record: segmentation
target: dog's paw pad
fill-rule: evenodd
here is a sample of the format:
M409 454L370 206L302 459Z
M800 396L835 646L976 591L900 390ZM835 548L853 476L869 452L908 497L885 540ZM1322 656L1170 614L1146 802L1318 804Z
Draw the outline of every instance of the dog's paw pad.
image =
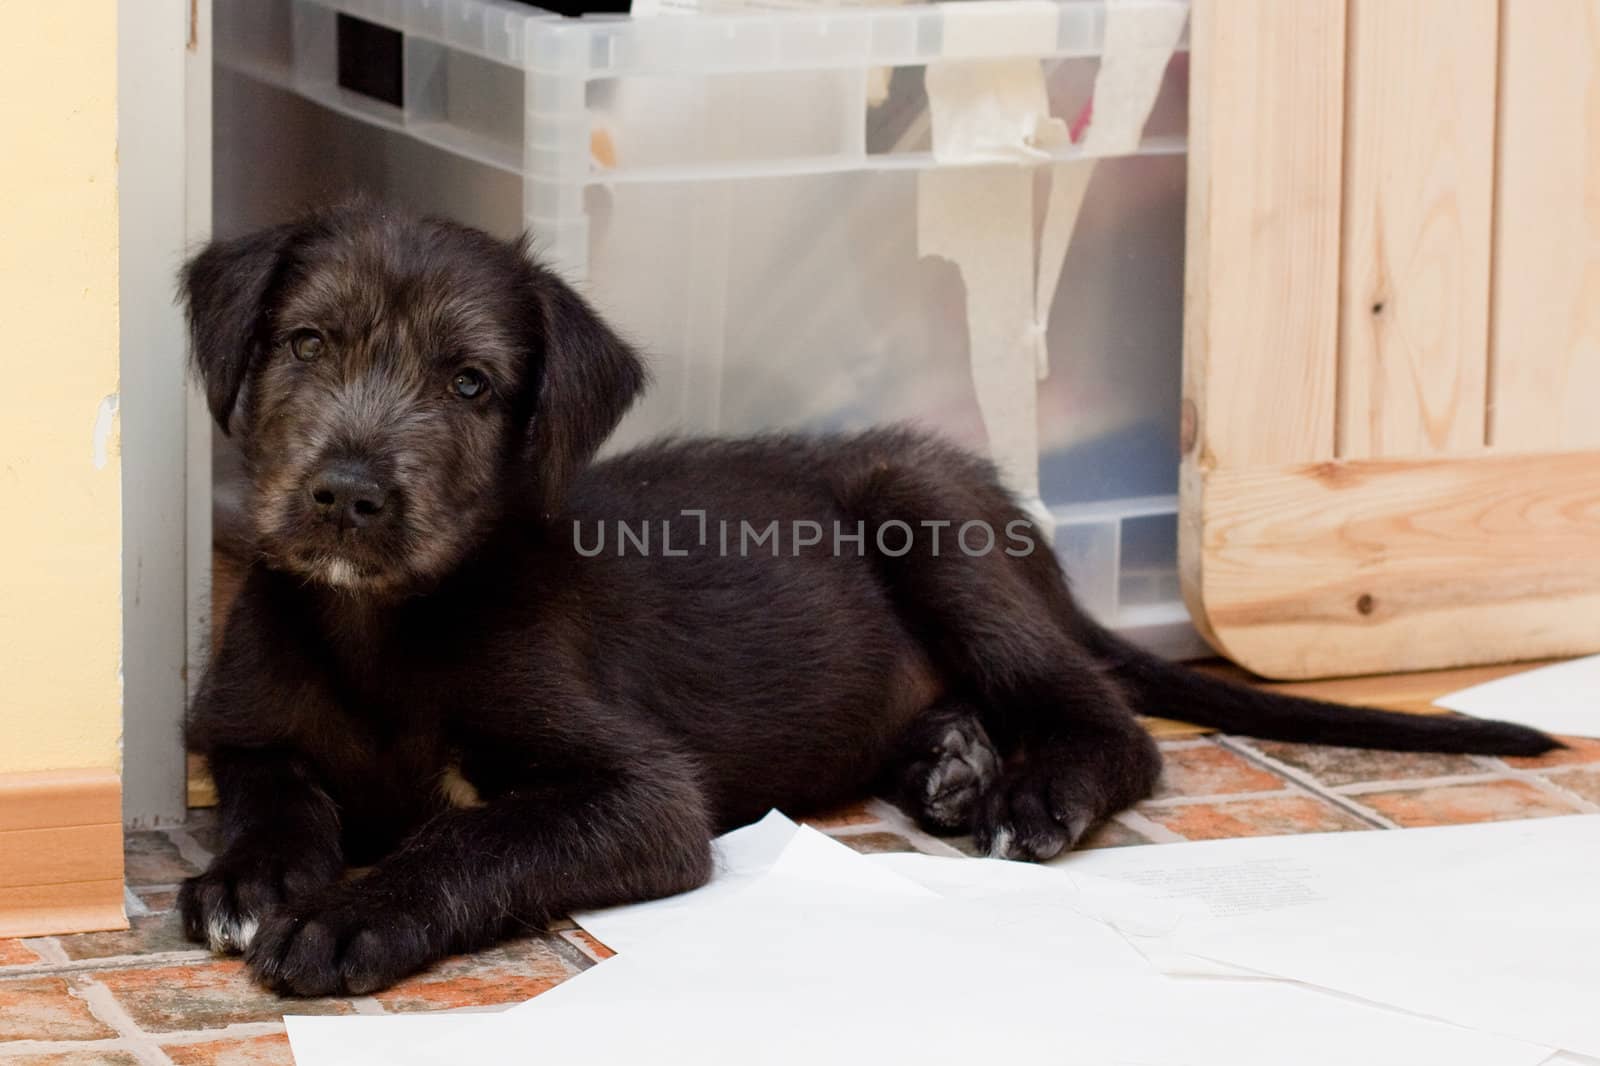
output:
M938 832L960 832L970 827L977 802L999 777L1000 759L991 741L975 717L952 723L943 733L930 756L915 763L908 769L903 793L912 807L912 812L924 826Z

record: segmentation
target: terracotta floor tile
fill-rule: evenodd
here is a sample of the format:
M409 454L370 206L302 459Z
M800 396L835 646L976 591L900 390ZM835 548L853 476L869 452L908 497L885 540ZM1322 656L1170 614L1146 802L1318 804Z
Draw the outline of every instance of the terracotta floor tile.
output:
M125 877L128 885L172 885L200 872L198 868L184 859L169 836L161 831L128 832L124 837Z
M58 940L69 959L77 960L178 951L203 951L203 946L187 941L182 932L180 917L176 911L167 911L159 914L131 917L129 930L60 936Z
M869 832L856 834L840 835L833 838L861 854L915 852L919 850L906 837L890 832Z
M827 829L870 824L881 820L878 815L867 809L865 803L858 803L801 819L803 823L819 829Z
M176 1066L293 1066L294 1061L286 1034L268 1034L251 1038L218 1040L192 1044L168 1045L162 1049Z
M5 1057L1 1060L8 1066L141 1066L139 1059L131 1052L114 1047L86 1048Z
M1592 769L1585 769L1554 775L1547 775L1546 779L1560 787L1574 793L1591 802L1600 804L1600 766Z
M1469 756L1395 752L1250 740L1252 746L1266 755L1308 773L1323 785L1339 786L1362 782L1405 780L1484 773L1489 769Z
M108 987L141 1028L153 1033L212 1029L240 1022L278 1021L286 1011L299 1014L347 1014L354 1008L344 999L283 999L263 989L250 979L241 961L219 960L201 963L95 973L95 980Z
M547 938L538 936L510 942L475 955L451 957L430 970L377 994L375 998L389 1011L411 1012L518 1002L532 998L580 971Z
M0 967L32 964L41 961L39 956L28 944L16 939L0 939Z
M1216 745L1208 744L1204 746L1168 750L1163 753L1164 767L1162 781L1155 798L1159 799L1181 796L1204 796L1280 790L1287 787L1287 782L1279 776L1253 764L1239 755Z
M91 1013L87 1004L73 994L67 978L51 977L0 979L0 1041L31 1040L87 1040L115 1038L118 1034Z
M1368 793L1352 798L1405 827L1434 826L1508 820L1575 813L1577 808L1523 781L1501 780L1484 783L1442 786Z
M173 909L176 905L177 888L153 888L134 887L135 894L146 907L153 912L160 912Z
M581 929L574 929L562 934L564 938L575 945L585 954L595 961L602 961L615 956L616 952L598 940L586 931Z
M1108 821L1093 829L1077 846L1077 850L1127 846L1148 844L1152 842L1133 830L1115 821Z
M1508 765L1526 769L1536 769L1592 763L1600 763L1600 739L1565 737L1560 738L1568 747L1537 757L1510 757L1503 759Z
M1140 813L1188 839L1195 840L1356 830L1369 828L1357 818L1316 797L1295 795L1186 805L1174 807L1140 806Z

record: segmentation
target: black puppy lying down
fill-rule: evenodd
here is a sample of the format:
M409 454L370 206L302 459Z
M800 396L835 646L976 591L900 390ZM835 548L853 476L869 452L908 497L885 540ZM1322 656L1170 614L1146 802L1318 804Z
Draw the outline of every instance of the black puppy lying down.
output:
M646 380L639 359L571 289L513 245L448 222L399 218L356 204L205 249L183 274L196 362L215 418L238 434L249 472L259 552L192 708L187 741L208 759L219 790L225 848L209 870L182 886L186 932L220 951L243 951L254 975L275 989L301 994L372 992L434 960L571 911L681 892L708 879L711 835L775 808L804 813L883 788L931 831L973 833L992 855L1043 860L1071 846L1091 825L1151 793L1161 760L1134 713L1148 710L1261 737L1414 750L1529 754L1553 746L1546 736L1511 724L1361 711L1241 689L1157 660L1095 625L1076 608L1053 555L983 461L914 431L661 444L588 466Z

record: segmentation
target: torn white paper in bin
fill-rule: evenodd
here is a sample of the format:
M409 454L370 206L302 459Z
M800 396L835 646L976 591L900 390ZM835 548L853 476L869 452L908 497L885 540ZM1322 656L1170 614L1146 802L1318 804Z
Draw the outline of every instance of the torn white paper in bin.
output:
M1106 26L1101 63L1095 81L1092 118L1082 146L1086 155L1100 156L1125 154L1136 151L1173 53L1181 36L1189 14L1185 8L1152 7L1127 0L1109 0L1106 7Z
M1032 191L1034 174L1030 169L1012 166L930 169L917 175L918 254L945 258L958 266L966 289L966 313L970 367L976 397L987 435L990 454L1008 486L1023 498L1038 497L1037 371L1034 350Z
M1592 656L1550 666L1529 670L1453 693L1434 701L1437 706L1473 716L1511 721L1559 735L1600 738L1600 656Z

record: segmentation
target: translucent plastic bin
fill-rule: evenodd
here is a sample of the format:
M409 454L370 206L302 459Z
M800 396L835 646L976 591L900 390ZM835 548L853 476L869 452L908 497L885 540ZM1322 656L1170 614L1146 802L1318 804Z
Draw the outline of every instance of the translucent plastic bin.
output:
M272 222L310 202L364 190L506 234L531 231L539 254L581 286L613 323L651 355L656 385L612 442L618 448L666 433L736 433L785 428L846 429L916 420L993 456L1050 527L1082 599L1103 620L1174 655L1201 650L1178 596L1175 560L1187 64L1181 37L1148 43L1183 22L1186 0L1035 0L723 13L688 17L564 19L509 0L216 0L216 214L219 233ZM975 264L929 253L918 206L928 174L982 173L978 188L1016 189L1015 174L1032 175L1030 272L1047 258L1037 246L1052 192L1076 174L1088 181L1044 331L1049 375L1023 374L1000 409L974 373ZM930 101L928 71L966 64L1037 78L1058 132L1010 153L951 149L948 100ZM1145 49L1149 118L1111 150L1091 135L1121 101L1101 98L1106 40ZM393 50L395 69L354 89L339 45L357 31Z

